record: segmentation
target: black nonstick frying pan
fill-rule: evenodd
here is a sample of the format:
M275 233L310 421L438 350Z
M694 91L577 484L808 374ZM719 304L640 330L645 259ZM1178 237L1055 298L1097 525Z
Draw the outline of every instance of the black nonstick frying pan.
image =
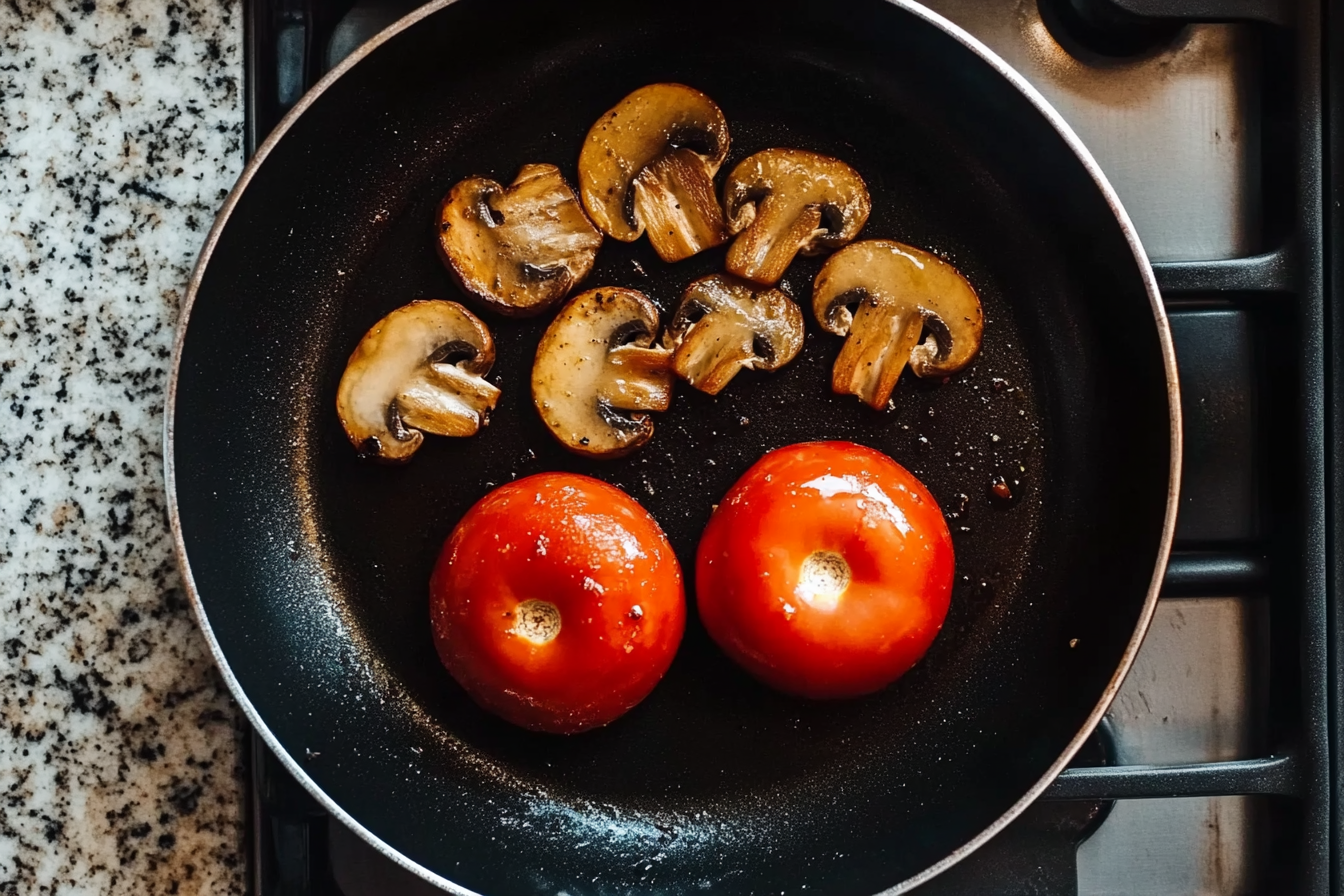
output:
M896 893L931 877L994 835L1044 789L1096 725L1128 667L1153 610L1173 531L1180 453L1175 361L1156 285L1129 221L1086 151L1032 88L970 37L917 5L879 0L685 0L675 3L531 0L440 0L377 37L304 99L250 164L209 238L186 300L168 406L166 455L173 522L186 583L226 680L270 747L327 808L395 859L454 893ZM668 79L696 86L718 101L730 123L734 161L771 145L813 149L848 160L868 182L874 209L863 236L901 239L949 258L981 292L988 322L979 360L945 384L904 377L893 409L880 413L829 391L829 368L841 344L810 321L804 353L778 374L741 374L718 399L680 388L649 446L618 462L581 461L555 445L530 406L527 371L545 319L519 323L485 313L500 350L492 377L504 393L489 427L473 439L431 439L404 468L359 462L334 416L334 393L349 351L376 319L414 298L458 296L436 256L431 223L437 201L459 178L480 173L508 183L524 162L555 162L571 181L587 127L634 87ZM494 485L543 469L577 470L617 484L641 501L665 528L686 570L713 504L765 450L810 439L847 439L882 449L920 476L949 514L957 553L957 584L948 621L928 656L893 687L865 699L820 704L781 696L755 683L716 650L693 615L673 669L646 702L608 728L568 738L525 733L478 710L438 664L428 627L426 583L439 546L464 511ZM667 313L691 279L722 269L722 249L666 266L646 244L606 241L588 283L644 290ZM821 259L798 259L783 282L806 305ZM1014 500L990 501L989 482L1002 474Z

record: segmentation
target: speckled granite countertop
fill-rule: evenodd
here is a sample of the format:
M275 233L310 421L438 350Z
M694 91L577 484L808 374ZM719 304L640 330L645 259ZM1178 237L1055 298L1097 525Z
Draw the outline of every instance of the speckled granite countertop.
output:
M201 242L242 165L241 20L238 0L6 0L0 10L0 497L0 894L225 894L243 890L239 723L180 588L165 513L160 447L164 389L178 302Z

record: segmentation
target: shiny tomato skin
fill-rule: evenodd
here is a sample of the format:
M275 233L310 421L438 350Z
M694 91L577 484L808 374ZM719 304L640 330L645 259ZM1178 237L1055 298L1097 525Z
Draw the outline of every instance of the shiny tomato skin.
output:
M685 603L681 568L663 532L650 515L626 493L599 480L575 474L543 473L508 483L489 493L468 511L446 541L431 578L431 618L437 651L446 668L478 704L511 722L539 732L573 733L608 724L645 699L668 669L684 631ZM519 608L527 601L543 601L559 612L559 630L542 644L534 639L549 634L550 611L529 614ZM527 619L542 619L539 629L526 629Z
M789 445L765 455L738 480L715 511L702 536L697 555L696 588L699 615L712 637L729 656L764 683L789 694L818 699L853 697L877 691L900 677L924 655L941 627L949 608L955 561L950 533L936 500L916 477L883 453L844 441ZM848 566L849 585L836 597L843 574L834 571Z

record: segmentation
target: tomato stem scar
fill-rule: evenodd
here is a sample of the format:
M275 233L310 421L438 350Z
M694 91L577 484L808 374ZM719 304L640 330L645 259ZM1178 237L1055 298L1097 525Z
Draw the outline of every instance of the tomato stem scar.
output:
M561 616L558 608L552 603L542 600L530 599L519 603L516 609L514 625L508 631L536 645L543 645L553 640L561 631Z
M840 554L830 551L815 551L806 558L800 567L798 584L793 592L800 600L816 609L829 612L835 609L851 581L850 566Z

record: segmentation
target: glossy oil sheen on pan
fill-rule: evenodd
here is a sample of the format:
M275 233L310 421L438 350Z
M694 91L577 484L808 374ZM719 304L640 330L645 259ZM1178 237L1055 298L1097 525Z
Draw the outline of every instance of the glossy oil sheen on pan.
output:
M917 6L884 2L687 2L673 10L596 1L562 4L462 0L432 5L382 35L315 88L250 165L210 238L189 292L170 391L166 442L171 512L187 585L230 687L283 761L328 808L397 860L449 890L486 893L756 892L812 890L858 894L907 889L964 855L1009 821L1058 772L1102 714L1149 620L1170 543L1180 465L1175 362L1154 281L1124 212L1077 140L1029 87L969 37ZM435 255L430 222L438 200L457 179L479 173L507 182L524 162L553 161L570 179L587 126L630 89L658 80L682 80L711 94L727 114L734 143L726 166L769 145L799 146L844 158L867 179L874 212L863 234L925 246L955 263L982 294L988 322L981 358L945 385L903 378L892 410L880 414L828 392L828 371L840 343L812 324L801 356L777 374L742 374L716 400L682 388L649 446L615 463L587 462L561 452L532 413L526 389L532 352L545 324L487 317L500 350L492 377L505 392L489 428L470 440L432 439L401 469L358 463L334 418L334 390L349 351L374 320L412 298L457 297ZM754 684L716 651L694 618L670 674L643 705L608 728L569 740L523 733L478 711L437 664L428 630L426 581L438 547L463 511L500 481L545 469L580 470L624 487L660 520L686 568L713 503L761 453L785 443L842 437L884 450L923 478L953 518L959 579L947 625L925 660L888 691L853 702L819 704L787 699ZM640 288L668 313L687 282L721 268L723 249L665 266L646 245L605 242L588 284ZM799 259L783 282L804 304L821 259ZM1015 501L1003 508L987 498L993 475L1016 479Z

